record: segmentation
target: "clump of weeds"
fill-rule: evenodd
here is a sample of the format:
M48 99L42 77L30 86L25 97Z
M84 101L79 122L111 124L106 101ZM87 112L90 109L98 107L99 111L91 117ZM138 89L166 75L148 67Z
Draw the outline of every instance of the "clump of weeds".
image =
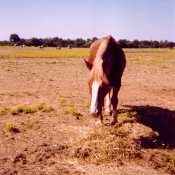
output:
M56 110L51 106L44 106L42 110L42 112L51 112Z
M17 109L18 113L22 113L23 112L27 114L29 113L33 113L37 111L37 108L34 106L27 106L23 105L25 106L18 106Z
M21 113L27 114L34 113L39 111L44 112L51 112L56 110L51 106L48 106L43 103L40 103L35 106L20 105L16 108L10 108L7 110L3 108L0 108L0 117L1 115L5 115L9 112L12 115L17 115Z
M6 115L7 114L7 110L4 108L0 108L0 116Z
M18 110L15 108L11 108L9 111L11 115L15 115L19 114Z
M7 131L12 132L18 132L18 129L16 124L12 122L8 123L6 123L6 127Z
M73 116L78 117L83 115L76 109L76 108L72 106L73 107L68 108L64 108L63 110L63 114L67 114L65 115L70 114Z
M38 121L35 121L27 120L23 123L25 127L30 129L34 127L34 126L38 124Z

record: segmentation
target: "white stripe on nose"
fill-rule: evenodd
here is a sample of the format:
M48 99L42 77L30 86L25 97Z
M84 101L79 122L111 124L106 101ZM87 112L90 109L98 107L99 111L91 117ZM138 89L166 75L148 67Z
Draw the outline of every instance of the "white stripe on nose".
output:
M94 81L92 85L92 96L91 100L90 113L93 115L98 113L96 112L99 112L97 108L98 104L98 93L101 82Z

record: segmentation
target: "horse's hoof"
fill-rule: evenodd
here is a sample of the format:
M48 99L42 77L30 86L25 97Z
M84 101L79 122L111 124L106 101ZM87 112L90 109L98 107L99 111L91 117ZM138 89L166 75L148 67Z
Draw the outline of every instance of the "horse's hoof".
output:
M113 120L110 124L110 126L114 126L118 121L117 120Z
M107 116L111 116L112 115L112 111L109 109L105 109L105 115Z
M95 124L97 126L102 126L103 124L104 123L100 120L97 120Z

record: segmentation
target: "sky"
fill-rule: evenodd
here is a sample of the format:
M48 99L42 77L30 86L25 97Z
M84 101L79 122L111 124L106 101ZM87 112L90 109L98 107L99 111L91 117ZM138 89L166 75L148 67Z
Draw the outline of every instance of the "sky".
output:
M79 38L86 39L95 37L100 38L104 37L110 34L117 40L122 39L126 39L132 41L136 39L141 40L158 40L156 41L166 40L175 42L175 0L0 0L0 41L9 40L11 34L17 34L20 38L29 39L33 37L40 38L44 38L57 37L65 39L75 39Z

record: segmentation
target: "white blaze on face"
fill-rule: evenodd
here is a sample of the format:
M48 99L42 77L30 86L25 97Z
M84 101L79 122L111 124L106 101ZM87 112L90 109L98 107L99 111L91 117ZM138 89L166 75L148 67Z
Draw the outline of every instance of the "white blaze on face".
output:
M90 113L93 114L97 113L98 111L97 110L98 100L97 102L98 98L98 93L101 82L94 81L92 85L92 96L90 109Z

